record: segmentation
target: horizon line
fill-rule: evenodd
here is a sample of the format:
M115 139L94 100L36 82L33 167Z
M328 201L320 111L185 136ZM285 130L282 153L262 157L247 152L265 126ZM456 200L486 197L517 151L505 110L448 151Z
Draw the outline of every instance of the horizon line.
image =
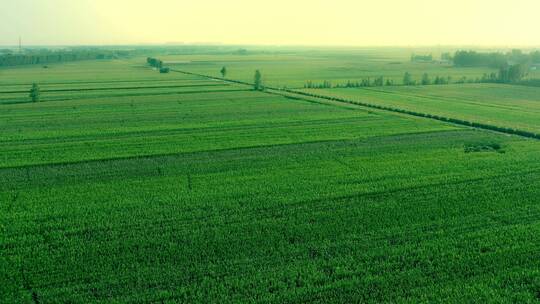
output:
M120 43L116 44L108 43L101 44L97 43L91 43L87 44L83 43L67 44L33 44L23 45L23 48L48 47L103 47L150 46L172 47L187 46L211 46L234 47L304 47L327 48L405 48L442 47L457 48L461 47L484 48L505 48L509 49L514 48L540 48L540 44L508 44L504 45L498 44L419 44L415 45L405 44L397 44L393 45L389 44L367 44L363 45L345 44L332 44L328 45L312 44L253 44L209 42L175 42L153 43ZM0 48L7 48L11 47L15 48L19 48L19 44L0 44Z

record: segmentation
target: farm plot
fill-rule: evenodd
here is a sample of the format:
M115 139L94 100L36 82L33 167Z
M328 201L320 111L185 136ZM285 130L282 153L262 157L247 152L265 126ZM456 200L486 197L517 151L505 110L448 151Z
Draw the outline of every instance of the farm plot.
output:
M3 297L9 303L29 301L34 297L41 302L233 302L260 301L280 303L287 302L379 301L390 302L425 300L459 302L475 299L525 302L534 300L540 287L534 279L538 274L540 234L539 216L540 162L537 142L508 138L475 131L446 131L418 134L391 135L369 138L222 150L151 157L0 169L2 267L7 284L2 284ZM505 153L494 151L466 153L463 146L495 142L503 147ZM258 140L267 141L263 133Z
M71 88L64 86L60 89L45 89L41 91L40 102L51 101L66 101L80 99L122 97L155 96L164 95L175 95L199 93L214 92L241 91L246 91L247 87L232 86L228 84L212 82L198 82L194 83L177 81L177 84L168 84L149 86L102 88L78 88L80 87ZM0 104L5 104L28 103L30 100L28 91L12 91L10 92L0 92Z
M540 133L540 88L511 85L491 84L464 84L460 85L426 86L407 87L403 86L379 88L335 89L312 90L306 89L302 91L333 97L337 97L354 101L360 101L372 104L386 106L423 113L447 117L533 132Z
M136 59L123 60L83 61L49 65L45 68L35 65L10 68L0 68L0 89L4 86L22 85L26 86L33 83L46 84L69 84L92 83L112 83L136 81L144 81L146 82L177 79L185 79L185 76L174 74L161 74L154 70L148 68L144 63L144 58L134 58Z
M164 60L166 65L178 69L211 76L221 76L220 71L223 66L227 67L227 78L249 82L253 82L253 76L256 69L261 71L266 85L277 87L302 88L309 81L316 83L322 83L328 81L335 85L339 84L344 85L349 81L358 82L368 78L372 80L377 77L383 76L385 80L389 80L401 85L405 71L411 73L414 80L420 81L423 74L427 73L431 76L450 77L455 81L464 77L471 79L481 78L484 73L496 72L496 70L488 68L462 68L437 62L422 63L410 61L411 50L399 49L389 49L385 52L364 49L360 50L348 50L319 52L307 50L296 50L285 53L244 55L185 55L163 56L159 59Z
M138 61L130 62L113 62L96 62L94 67L88 63L70 64L61 64L53 65L46 69L39 67L23 67L10 70L10 77L0 77L0 104L13 104L30 102L29 93L32 83L36 83L40 86L41 94L41 101L61 101L90 98L101 98L170 95L215 91L243 90L226 84L197 77L174 73L163 75L143 65L134 65ZM114 80L107 80L109 77L115 77ZM106 75L104 77L98 76L100 74Z
M0 123L5 132L0 135L3 144L0 148L0 166L4 167L31 164L112 158L245 147L303 142L361 138L395 133L426 132L455 129L453 126L418 120L398 118L381 113L368 112L364 110L349 110L250 91L232 92L209 92L202 93L158 96L137 96L45 102L37 104L23 104L3 105Z
M48 83L39 85L44 92L82 91L105 90L115 90L142 88L157 88L181 86L191 85L194 86L199 85L201 86L215 84L217 82L201 79L198 77L193 77L191 78L186 76L180 79L168 80L169 79L147 81L149 80L120 81L114 82L89 82L67 83ZM0 86L0 94L6 94L27 93L30 86L29 84L21 84L17 85L4 85Z

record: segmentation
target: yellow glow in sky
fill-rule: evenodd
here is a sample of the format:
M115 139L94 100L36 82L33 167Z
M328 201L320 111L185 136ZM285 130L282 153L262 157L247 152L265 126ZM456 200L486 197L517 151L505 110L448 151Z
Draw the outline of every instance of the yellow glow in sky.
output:
M330 1L308 0L274 0L270 1L226 0L155 0L151 1L131 0L2 0L0 12L0 45L15 45L21 35L26 44L117 44L178 42L195 43L206 43L294 45L356 45L361 46L384 45L495 45L499 46L530 45L540 45L540 0L456 0L438 1L416 0L336 0Z

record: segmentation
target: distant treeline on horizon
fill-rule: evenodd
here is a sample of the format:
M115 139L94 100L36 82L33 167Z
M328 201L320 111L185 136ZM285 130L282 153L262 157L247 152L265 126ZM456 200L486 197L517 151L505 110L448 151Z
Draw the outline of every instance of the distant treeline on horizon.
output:
M147 47L139 48L119 47L117 50L109 47L79 47L71 49L67 49L25 48L20 50L8 49L0 49L0 67L25 65L59 63L73 61L99 59L111 59L120 58L137 55L146 55L167 53L171 55L198 54L218 54L247 55L248 51L244 48L211 46L188 46L184 47ZM263 51L251 51L250 53L266 53Z
M101 59L113 59L130 55L128 51L118 51L99 49L81 48L83 49L63 50L34 49L24 50L24 53L13 54L9 49L10 52L4 51L4 54L0 54L0 66L11 66L44 64L67 62L84 60Z
M71 49L59 49L31 48L15 51L12 49L0 49L0 67L11 66L54 63L83 60L98 59L111 59L133 55L147 55L152 54L167 53L171 55L178 54L220 54L243 55L267 53L261 50L249 51L243 48L239 48L220 46L207 47L203 46L186 46L177 48L158 47L152 48L121 48L117 49L94 47L79 47ZM459 50L452 54L450 52L442 53L439 61L450 63L459 67L481 67L500 68L506 65L524 64L522 65L540 64L540 50L532 51L528 53L515 49L506 53L500 52L485 52L470 50ZM430 62L435 61L432 54L424 55L411 54L411 61L416 62Z
M452 54L448 52L441 54L440 62L452 62L455 66L462 67L482 67L499 68L504 65L523 64L540 64L540 51L533 51L526 53L519 49L515 49L507 53L497 52L480 52L472 50L460 50ZM435 60L432 54L426 55L418 55L413 53L411 56L411 62L431 62Z
M474 51L457 51L452 58L454 65L464 67L476 67L485 66L493 68L499 68L502 66L509 64L511 65L516 64L540 64L540 51L536 51L528 53L525 53L521 50L515 49L510 52L506 53L493 52L489 53L482 53Z

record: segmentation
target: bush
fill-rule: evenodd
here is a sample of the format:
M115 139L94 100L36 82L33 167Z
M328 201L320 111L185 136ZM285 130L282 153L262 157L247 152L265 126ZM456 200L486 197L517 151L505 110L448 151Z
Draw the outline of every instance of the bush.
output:
M496 143L478 143L474 144L469 144L465 146L464 151L465 153L486 152L492 152L505 153L500 144Z

